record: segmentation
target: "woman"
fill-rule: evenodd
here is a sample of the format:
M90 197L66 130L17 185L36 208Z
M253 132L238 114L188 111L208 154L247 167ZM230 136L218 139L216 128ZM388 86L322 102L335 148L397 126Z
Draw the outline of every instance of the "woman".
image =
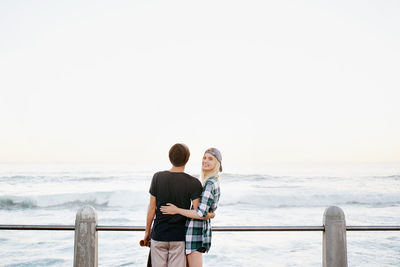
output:
M195 267L202 266L202 253L208 252L211 246L211 226L210 219L206 220L202 220L210 213L213 213L217 208L220 195L219 179L219 174L222 170L222 156L219 150L215 148L210 148L205 151L202 161L202 174L203 190L200 202L196 210L187 210L179 208L172 204L168 203L167 206L162 206L160 210L165 214L179 214L189 218L186 223L186 242L185 244L188 263L190 267Z

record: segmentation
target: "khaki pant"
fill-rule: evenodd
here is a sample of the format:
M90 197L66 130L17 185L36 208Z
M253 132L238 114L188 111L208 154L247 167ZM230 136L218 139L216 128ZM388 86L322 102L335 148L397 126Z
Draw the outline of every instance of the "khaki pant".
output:
M153 267L186 267L185 243L184 241L168 242L151 240L151 259Z

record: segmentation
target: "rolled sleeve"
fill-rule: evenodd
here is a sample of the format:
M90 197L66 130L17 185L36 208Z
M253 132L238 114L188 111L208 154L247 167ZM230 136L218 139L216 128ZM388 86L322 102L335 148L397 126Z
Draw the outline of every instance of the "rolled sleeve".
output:
M214 192L213 194L214 189L212 183L207 183L202 193L201 199L198 207L196 211L197 214L202 218L206 217L213 201L214 197Z

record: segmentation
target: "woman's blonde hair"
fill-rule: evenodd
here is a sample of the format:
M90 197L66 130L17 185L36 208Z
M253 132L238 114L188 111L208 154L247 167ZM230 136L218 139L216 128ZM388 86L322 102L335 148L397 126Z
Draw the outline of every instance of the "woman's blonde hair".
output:
M221 165L217 159L216 160L216 165L213 170L212 170L206 174L205 173L202 169L201 171L201 175L202 183L205 184L206 180L211 177L214 177L219 178L219 174L220 166ZM215 158L214 155L213 157Z

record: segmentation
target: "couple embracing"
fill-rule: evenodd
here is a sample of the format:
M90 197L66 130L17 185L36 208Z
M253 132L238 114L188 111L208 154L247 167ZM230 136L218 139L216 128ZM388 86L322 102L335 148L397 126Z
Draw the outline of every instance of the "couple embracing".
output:
M155 173L150 186L150 201L147 214L146 227L144 240L151 243L151 262L153 267L193 267L202 266L202 254L209 251L211 244L211 228L210 219L214 218L220 195L219 180L219 174L222 170L221 162L222 158L220 151L215 148L206 149L202 161L202 169L201 173L202 183L196 178L184 172L191 153L186 144L178 144L172 146L169 152L169 157L173 167L169 170Z

